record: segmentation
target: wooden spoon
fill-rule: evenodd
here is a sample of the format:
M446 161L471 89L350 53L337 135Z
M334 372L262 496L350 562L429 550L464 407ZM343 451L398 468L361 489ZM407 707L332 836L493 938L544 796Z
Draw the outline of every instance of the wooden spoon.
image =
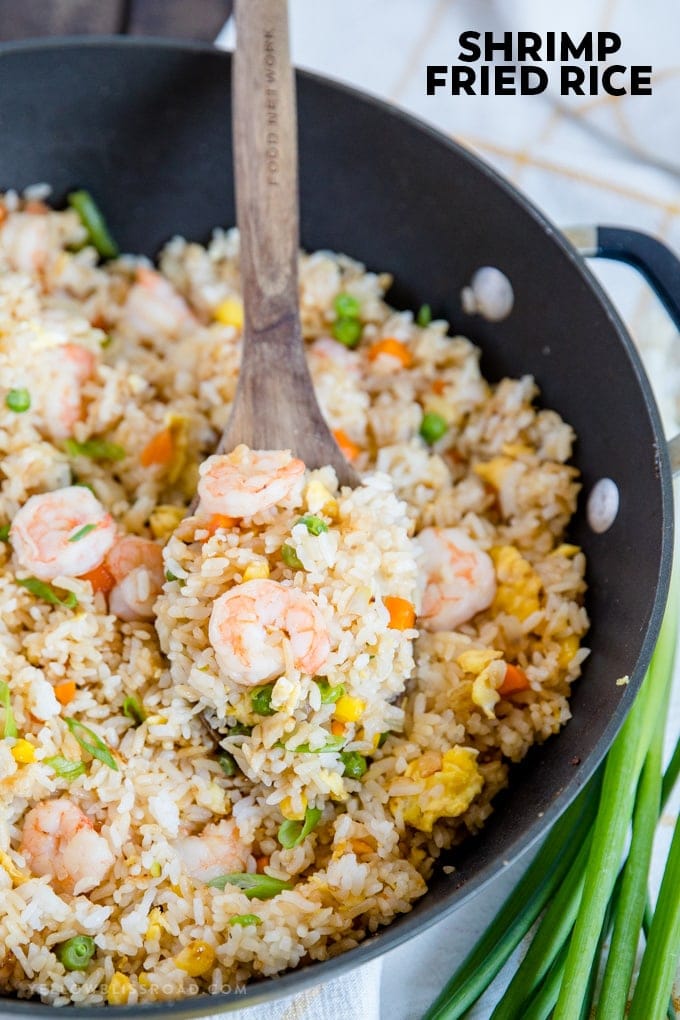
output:
M333 465L341 485L358 485L358 478L342 454L319 409L305 357L298 307L298 261L299 230L295 85L289 54L287 0L236 0L237 42L233 68L233 124L237 218L240 234L240 258L245 316L242 359L238 386L231 415L218 449L224 452L243 442L253 449L289 449L310 468Z

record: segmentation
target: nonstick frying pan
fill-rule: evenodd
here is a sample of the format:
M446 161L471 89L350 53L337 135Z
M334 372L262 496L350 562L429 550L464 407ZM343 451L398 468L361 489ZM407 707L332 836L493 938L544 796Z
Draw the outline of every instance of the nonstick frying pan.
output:
M375 270L390 270L396 279L389 299L399 307L417 307L424 302L482 348L482 370L489 379L532 373L541 387L541 402L557 410L577 431L575 460L582 473L585 495L601 477L613 478L620 491L620 510L609 531L595 535L587 525L583 497L570 533L587 554L591 653L572 697L573 721L517 767L485 830L440 861L457 866L452 876L438 870L428 891L411 912L345 955L249 986L248 991L149 1006L115 1007L109 1014L192 1016L236 1008L299 991L304 985L323 982L396 946L453 910L544 834L594 771L624 720L651 656L667 595L672 543L672 496L669 458L652 392L632 343L616 313L575 249L512 187L464 149L393 108L310 74L298 75L302 245L308 249L328 248L348 253ZM235 218L231 180L230 57L208 46L129 40L99 39L11 45L0 51L0 189L50 181L57 204L76 186L91 189L123 249L153 255L173 233L204 242L214 225L231 225ZM644 236L609 228L590 231L584 239L591 252L633 261L651 278L672 312L680 319L680 272L668 250ZM481 266L498 266L511 281L515 298L512 314L497 324L463 313L459 292ZM50 1006L2 998L0 1008L12 1016L43 1016ZM100 1009L85 1008L80 1016L98 1016ZM626 687L615 684L625 674L631 678Z

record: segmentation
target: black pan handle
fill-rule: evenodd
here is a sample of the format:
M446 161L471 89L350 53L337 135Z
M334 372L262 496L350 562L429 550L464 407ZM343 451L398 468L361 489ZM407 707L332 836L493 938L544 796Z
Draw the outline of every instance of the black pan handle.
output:
M680 260L671 249L661 241L643 232L632 229L606 226L579 226L564 229L563 233L582 256L589 257L599 257L623 262L634 268L645 278L664 306L676 327L680 332ZM673 475L680 474L680 434L670 439L668 446Z

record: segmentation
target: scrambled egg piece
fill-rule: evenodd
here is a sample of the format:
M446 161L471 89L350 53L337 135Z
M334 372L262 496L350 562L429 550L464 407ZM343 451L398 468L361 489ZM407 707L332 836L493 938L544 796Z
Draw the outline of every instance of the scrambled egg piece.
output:
M506 456L498 456L488 461L474 465L473 470L481 479L491 485L496 489L500 489L504 475L514 463L513 458Z
M461 653L456 660L464 671L473 674L475 678L472 687L471 696L472 702L482 709L488 718L494 718L496 705L500 699L498 689L503 681L506 665L502 660L502 653L495 649L470 649Z
M174 484L179 478L182 473L186 463L188 448L189 418L185 415L169 412L165 418L165 423L172 436L173 446L173 454L167 469L166 475L169 483Z
M186 514L186 510L182 507L169 504L158 504L151 512L149 518L149 523L153 536L159 539L166 540L174 531L180 522Z
M441 769L423 779L423 793L392 799L403 804L403 816L405 821L420 831L431 832L435 821L441 817L452 818L463 814L482 789L483 779L476 762L478 752L470 748L454 747L443 753ZM419 780L423 778L419 770L420 758L407 767L405 774L408 778Z
M500 546L491 549L489 553L495 565L498 585L493 607L496 612L503 612L516 616L521 622L540 609L539 595L543 585L538 574L531 565L514 546Z

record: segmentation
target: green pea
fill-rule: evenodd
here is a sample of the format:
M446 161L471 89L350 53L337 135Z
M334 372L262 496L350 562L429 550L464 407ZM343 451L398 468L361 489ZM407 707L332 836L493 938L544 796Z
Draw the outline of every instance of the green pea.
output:
M28 390L24 388L18 388L16 389L11 389L7 394L5 398L5 403L8 409L16 413L21 413L27 411L31 405L31 398Z
M239 770L238 766L234 757L230 753L226 752L218 756L218 762L225 776L230 777L234 776Z
M354 779L360 779L366 772L368 767L367 762L365 757L357 752L341 752L339 756L344 766L344 775Z
M275 714L277 710L271 706L271 701L274 684L269 684L254 690L251 694L251 705L254 712L259 715L266 716L270 716Z
M301 561L298 556L294 547L286 543L281 546L281 557L286 566L294 570L304 569Z
M229 728L227 736L231 737L239 735L243 735L248 736L252 733L253 727L249 725L242 724L237 722Z
M255 926L263 923L261 918L257 915L253 914L242 914L240 915L235 915L231 917L228 923L231 925L246 926Z
M332 328L334 338L345 346L351 349L355 348L358 344L361 337L362 329L359 319L342 317L337 319Z
M333 303L333 307L338 318L346 318L355 319L359 317L361 308L360 303L355 297L345 292L342 292L336 296Z
M322 809L308 807L305 812L304 820L285 820L278 829L278 839L281 845L286 849L291 849L299 845L316 826L322 815Z
M443 417L436 413L428 412L423 417L420 428L420 434L425 441L431 446L444 436L448 429L448 425Z
M308 532L314 536L319 536L320 534L329 530L328 526L322 519L315 515L306 515L299 519L298 524L304 524L306 527Z
M10 535L11 525L8 523L0 527L0 541L5 543L9 541Z
M86 970L95 952L95 945L93 937L80 935L71 938L58 946L55 951L57 957L67 971Z

